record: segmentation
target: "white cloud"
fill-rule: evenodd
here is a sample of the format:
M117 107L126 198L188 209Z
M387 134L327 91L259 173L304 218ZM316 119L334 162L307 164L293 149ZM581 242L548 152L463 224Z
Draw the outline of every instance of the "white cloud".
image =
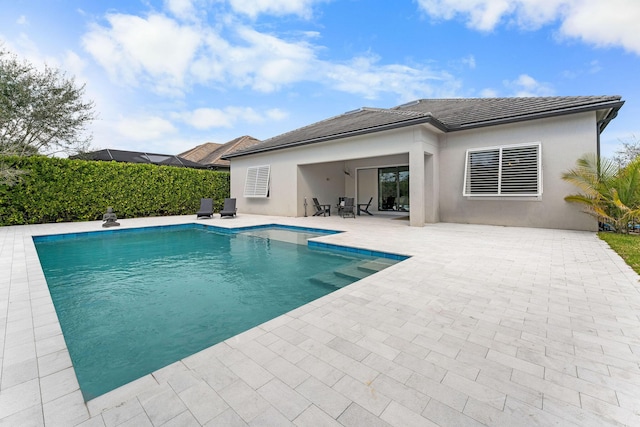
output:
M110 29L96 25L83 38L83 47L106 69L113 81L123 81L128 84L135 85L140 77L145 77L148 84L152 85L158 93L178 92L182 89L188 68L201 41L197 28L179 24L163 15L155 14L145 19L137 16L118 14L107 15Z
M418 0L420 8L433 18L449 20L461 15L469 27L483 31L490 31L500 24L512 24L525 29L536 29L544 25L560 22L560 35L564 37L577 38L597 46L620 46L629 51L640 54L640 39L637 35L637 24L640 20L640 2L636 0L467 0Z
M181 19L193 19L195 16L195 7L191 0L165 0L166 7L173 15Z
M151 141L163 138L168 134L173 134L177 132L176 127L169 121L157 116L139 116L133 117L120 118L115 124L115 128L120 135L128 139L136 141Z
M270 93L303 81L316 83L328 88L374 99L384 94L395 95L401 101L430 96L454 96L461 84L446 72L434 70L423 64L406 65L381 63L375 55L365 55L339 63L320 60L317 53L323 48L310 42L318 36L316 32L289 34L289 39L262 32L240 23L231 15L220 14L213 25L198 21L183 22L155 12L147 17L119 14L107 15L107 26L94 24L83 38L83 46L105 70L115 82L137 88L142 85L162 95L182 96L197 84L225 91L231 87L248 88L261 93ZM186 0L167 0L166 4L175 15L188 13L192 4ZM286 3L272 2L259 2L255 5L266 10ZM472 69L475 65L474 56L468 56L461 62ZM311 2L286 2L291 7L309 6Z
M29 23L26 17L27 16L21 15L16 21L17 24L20 25L26 25Z
M231 7L237 12L247 15L252 18L256 18L259 14L284 15L296 15L305 18L311 17L312 13L312 6L316 3L327 0L230 0Z
M321 65L325 68L323 74L333 88L342 91L360 95L368 99L374 99L385 93L397 94L401 101L413 100L417 98L434 96L443 97L452 96L459 87L459 82L447 73L434 71L424 66L413 67L395 64L382 65L378 64L379 59L374 56L362 56L344 64L338 64L326 63Z
M522 74L516 79L512 81L505 81L503 82L506 88L512 92L511 96L524 97L547 96L551 96L555 94L553 88L549 83L539 82L532 77L526 74Z
M240 107L230 106L223 109L207 108L201 108L191 111L172 114L175 119L180 120L194 128L201 130L217 128L231 128L238 123L261 124L270 121L278 121L287 118L288 114L278 109L271 109L264 112L260 112L250 107Z

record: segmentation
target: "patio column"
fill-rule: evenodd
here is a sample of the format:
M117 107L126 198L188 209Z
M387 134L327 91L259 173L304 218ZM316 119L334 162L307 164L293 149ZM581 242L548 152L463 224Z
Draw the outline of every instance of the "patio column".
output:
M422 141L415 141L412 145L409 154L409 182L410 204L410 226L423 227L425 223L425 185L426 179L425 170L425 153Z

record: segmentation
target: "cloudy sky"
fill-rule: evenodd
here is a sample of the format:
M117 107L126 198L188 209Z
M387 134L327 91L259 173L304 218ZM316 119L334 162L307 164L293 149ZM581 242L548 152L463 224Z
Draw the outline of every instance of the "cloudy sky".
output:
M621 95L627 103L602 136L603 154L612 155L622 142L640 138L640 0L163 0L114 0L109 2L80 0L0 0L0 40L6 49L31 62L60 68L86 87L86 98L94 100L99 119L92 124L93 147L176 154L205 142L223 143L244 134L263 139L364 106L388 108L418 98L592 95Z

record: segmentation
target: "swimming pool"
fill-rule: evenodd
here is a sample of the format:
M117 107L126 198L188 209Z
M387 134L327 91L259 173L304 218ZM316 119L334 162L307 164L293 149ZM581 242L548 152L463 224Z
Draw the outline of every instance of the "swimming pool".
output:
M116 230L68 235L33 237L85 401L89 400L142 376L280 315L399 261L402 257L379 253L364 255L350 250L337 251L320 242L315 248L300 242L314 236L328 234L327 230L309 230L280 227L251 227L229 231L195 224L183 226L153 227L142 229Z

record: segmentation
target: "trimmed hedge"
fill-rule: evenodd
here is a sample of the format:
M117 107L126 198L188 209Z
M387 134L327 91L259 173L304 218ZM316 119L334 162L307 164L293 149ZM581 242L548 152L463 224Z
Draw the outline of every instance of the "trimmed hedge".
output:
M1 162L28 171L17 186L0 185L0 225L9 225L96 220L101 219L108 206L112 207L118 218L195 214L203 197L213 198L215 207L219 209L230 192L230 173L224 172L156 165L77 160L33 156L29 157L0 157Z

